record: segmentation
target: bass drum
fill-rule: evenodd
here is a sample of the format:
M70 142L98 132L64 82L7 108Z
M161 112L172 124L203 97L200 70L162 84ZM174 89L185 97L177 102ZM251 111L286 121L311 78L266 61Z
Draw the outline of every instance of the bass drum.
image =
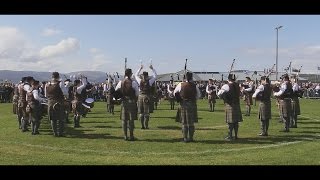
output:
M94 99L92 98L87 98L84 103L82 103L83 106L89 109L94 107Z
M88 98L84 101L89 104L90 104L94 102L94 99L92 98Z

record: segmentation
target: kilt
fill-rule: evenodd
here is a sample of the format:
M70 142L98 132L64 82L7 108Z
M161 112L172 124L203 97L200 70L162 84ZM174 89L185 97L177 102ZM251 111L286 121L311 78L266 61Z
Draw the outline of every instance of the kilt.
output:
M70 100L64 100L64 107L67 112L70 112L72 107L71 104Z
M122 102L121 109L121 113L120 117L121 117L120 119L124 121L126 120L133 121L131 120L135 120L139 119L137 117L137 104L135 100L125 99Z
M82 115L84 112L84 108L82 104L82 102L75 100L74 100L70 103L72 103L72 111L75 115L76 114Z
M235 123L243 121L242 116L241 110L240 108L240 104L232 104L232 105L225 103L225 111L226 119L226 123Z
M258 117L260 120L266 120L271 119L271 102L269 101L267 102L260 102L259 106L259 110Z
M13 114L18 114L18 104L19 103L15 102L13 104Z
M138 113L141 114L149 114L150 112L150 98L149 96L144 94L140 94L138 98Z
M295 97L293 98L291 104L292 102L292 111L293 115L300 115L301 114L300 111L300 105L298 97Z
M291 99L287 98L283 100L281 100L279 101L280 105L280 112L282 113L282 117L286 118L290 118L291 116L292 110L291 103Z
M183 125L189 125L193 126L193 124L198 122L197 106L196 101L189 101L183 100L180 104L180 111L181 121Z
M107 104L112 105L114 104L113 96L109 94L109 96L108 94L106 100Z
M27 118L26 108L27 104L27 102L25 101L18 101L18 114L20 117L24 117Z
M150 97L149 108L149 112L152 113L153 113L154 109L154 103L155 101L153 96L148 96Z
M56 101L49 101L48 104L48 117L49 121L54 120L52 121L59 120L64 120L65 118L65 116L64 107L62 103L59 104L61 105L57 107L59 108L54 109L55 102L56 103L58 102Z
M32 118L32 121L39 121L40 119L41 114L40 105L39 103L31 103L27 105L30 107L30 112L27 112L29 116L30 114Z
M249 105L253 105L253 101L252 96L253 94L246 93L245 95L245 99L246 105L251 106Z
M215 95L208 95L208 101L209 105L211 103L216 103L216 100Z

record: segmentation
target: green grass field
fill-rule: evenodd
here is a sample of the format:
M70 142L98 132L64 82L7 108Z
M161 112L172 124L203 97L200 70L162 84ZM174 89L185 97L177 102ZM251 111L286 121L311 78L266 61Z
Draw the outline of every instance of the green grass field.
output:
M196 125L195 142L189 143L181 142L182 133L180 124L174 121L176 110L170 110L168 101L163 101L155 112L151 115L150 130L141 130L140 121L135 121L135 136L139 139L133 142L124 141L119 116L120 105L115 107L115 115L107 114L105 109L107 105L103 102L96 102L92 111L86 117L81 119L82 128L74 129L72 123L66 125L66 137L57 138L53 136L47 119L43 119L40 129L40 135L33 136L30 131L23 133L19 130L16 118L12 111L12 104L0 104L0 165L7 165L136 165L320 165L320 159L320 116L320 100L301 99L301 115L298 119L298 128L290 129L289 133L278 132L284 127L278 120L278 113L274 101L272 108L273 119L270 121L269 137L259 137L260 128L257 116L258 103L254 106L250 117L243 116L245 120L240 124L239 133L239 140L229 142L223 139L227 133L227 127L224 120L224 112L222 100L218 100L215 112L209 112L206 100L198 100L199 121ZM246 110L242 100L242 111Z

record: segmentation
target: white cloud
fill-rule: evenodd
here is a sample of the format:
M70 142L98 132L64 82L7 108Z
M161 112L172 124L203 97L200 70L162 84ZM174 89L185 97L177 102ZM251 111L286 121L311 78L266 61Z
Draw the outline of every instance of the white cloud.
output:
M51 36L56 35L61 33L61 31L57 29L51 28L45 28L42 32L42 36Z
M18 29L14 27L0 27L0 59L7 60L5 61L22 62L35 62L39 60L38 54L38 50L36 50L33 46L31 41Z
M78 40L74 38L68 38L59 42L58 44L54 45L50 45L45 47L40 50L39 54L41 59L57 57L60 56L65 55L78 50L80 48L80 44Z
M90 48L89 51L90 53L95 54L100 52L100 49L96 48Z

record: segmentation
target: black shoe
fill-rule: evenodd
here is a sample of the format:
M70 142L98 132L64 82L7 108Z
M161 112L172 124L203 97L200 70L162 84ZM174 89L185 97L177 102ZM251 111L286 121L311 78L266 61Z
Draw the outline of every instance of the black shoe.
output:
M238 138L238 136L235 136L234 139L237 140Z
M145 129L145 127L141 127L141 129Z
M231 136L227 136L226 135L225 140L232 140L232 137Z
M186 138L182 138L182 142L183 142L187 143L188 141L188 139Z
M126 136L124 136L124 140L127 141L130 139Z
M149 127L144 128L147 129L149 129Z
M297 125L294 125L289 128L297 128Z

